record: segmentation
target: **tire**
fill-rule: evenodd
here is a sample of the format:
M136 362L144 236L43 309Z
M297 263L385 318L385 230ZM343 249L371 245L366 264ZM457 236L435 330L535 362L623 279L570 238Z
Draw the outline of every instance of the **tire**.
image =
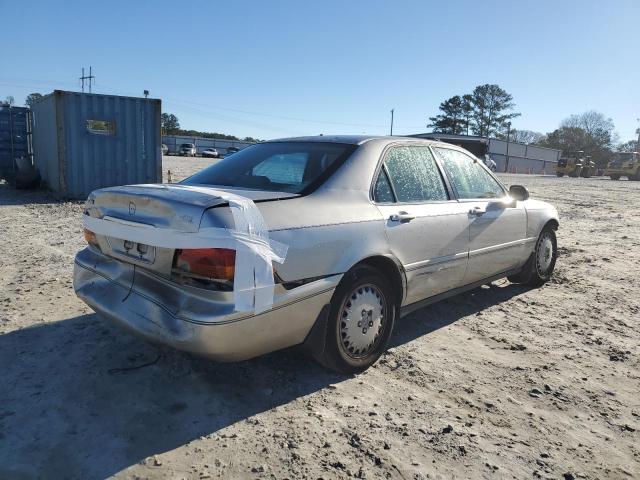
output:
M550 226L546 226L540 234L536 242L536 246L534 251L527 262L519 273L507 277L510 282L517 283L537 287L541 286L551 278L557 258L557 241L554 229Z
M564 173L556 173L557 177L563 177L564 175Z
M620 175L610 175L611 180L612 180L616 181L620 179Z
M325 345L322 355L315 358L324 366L339 373L352 374L362 372L375 363L387 347L394 325L397 309L394 299L396 296L390 283L377 269L364 265L355 267L346 274L335 291L331 301L327 323Z

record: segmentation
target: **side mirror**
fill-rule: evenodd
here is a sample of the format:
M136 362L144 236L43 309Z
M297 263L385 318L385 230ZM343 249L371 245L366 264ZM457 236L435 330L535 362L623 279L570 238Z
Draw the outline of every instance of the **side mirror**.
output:
M511 198L517 201L524 201L528 199L530 195L526 187L519 185L512 185L509 190L509 195L510 193Z

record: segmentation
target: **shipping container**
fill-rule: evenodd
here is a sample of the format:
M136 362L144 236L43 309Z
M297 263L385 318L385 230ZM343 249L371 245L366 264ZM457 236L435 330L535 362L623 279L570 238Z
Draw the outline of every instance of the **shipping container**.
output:
M39 171L43 181L57 195L66 198L86 198L91 191L105 187L129 184L161 182L162 176L161 132L160 128L161 100L154 99L62 91L57 90L33 104L33 163Z
M0 179L4 178L10 181L14 179L19 164L31 164L31 114L29 108L21 107L15 107L7 105L0 105Z

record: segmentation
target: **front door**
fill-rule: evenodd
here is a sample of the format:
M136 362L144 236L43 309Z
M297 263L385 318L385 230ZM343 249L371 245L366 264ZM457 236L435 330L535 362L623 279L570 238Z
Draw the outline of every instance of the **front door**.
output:
M374 199L380 212L386 220L386 232L391 252L403 265L407 278L407 292L405 303L409 304L451 289L461 285L466 271L469 234L468 206L451 199L429 147L423 146L398 145L390 148L386 154L374 187Z
M469 230L469 262L463 283L468 284L508 271L521 265L526 261L528 250L525 242L527 222L526 212L522 202L515 202L510 199L502 186L477 159L461 151L443 147L434 147L461 205L464 205L468 214Z

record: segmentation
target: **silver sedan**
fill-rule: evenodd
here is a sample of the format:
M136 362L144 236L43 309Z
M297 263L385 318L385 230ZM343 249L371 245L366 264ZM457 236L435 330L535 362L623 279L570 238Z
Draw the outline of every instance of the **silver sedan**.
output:
M340 372L360 372L375 362L387 346L395 322L405 314L433 302L505 277L515 282L538 286L550 279L556 262L558 217L555 207L531 198L524 186L505 187L481 161L459 147L434 141L404 137L322 136L271 141L251 146L177 184L115 187L94 191L87 201L84 218L87 246L75 258L74 285L77 295L98 313L146 339L222 361L238 361L301 343L322 364Z

